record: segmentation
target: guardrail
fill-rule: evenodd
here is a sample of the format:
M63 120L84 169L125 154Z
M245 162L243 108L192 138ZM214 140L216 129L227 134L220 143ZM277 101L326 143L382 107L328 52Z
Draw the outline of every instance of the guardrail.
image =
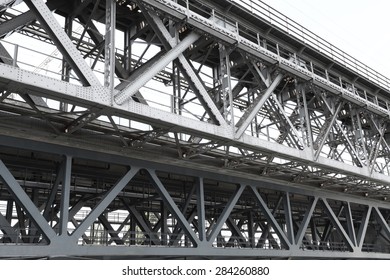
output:
M250 13L257 16L283 31L293 36L305 44L309 45L323 54L327 56L336 62L346 67L350 70L362 76L375 83L386 90L390 91L390 79L358 60L312 32L298 23L279 12L260 0L252 1L254 0L227 0L237 4Z
M198 28L202 29L211 30L228 41L234 41L238 43L238 47L272 63L279 63L280 67L297 75L302 77L307 80L312 80L317 85L326 89L334 94L341 95L347 100L360 106L364 106L370 111L383 117L390 117L390 108L388 100L381 97L374 93L368 92L334 73L326 69L312 61L309 61L295 53L291 53L276 42L273 42L267 39L265 43L256 29L247 26L243 27L242 23L234 22L223 14L219 13L212 8L204 6L200 7L196 4L191 3L187 0L181 4L171 0L155 0L153 1L147 1L149 5L161 4L178 13L187 18L189 22ZM335 51L334 57L341 61L340 55L345 55ZM320 40L316 41L311 40L312 44L318 42L318 48L322 51L322 44L320 44ZM277 25L273 17L271 17L275 26L281 26L280 20ZM374 71L366 67L367 72ZM388 79L382 75L386 80L385 84L388 84ZM351 64L344 61L346 66ZM331 54L333 49L328 49ZM390 85L386 88L390 89Z
M138 246L153 247L157 246L176 247L193 247L193 244L185 238L183 234L179 234L155 232L133 231L124 230L120 232L99 229L87 230L85 237L79 239L79 245L92 245L115 246L121 245L128 246ZM273 238L269 239L263 239L258 237L251 240L243 240L238 236L226 236L219 236L212 245L213 247L243 249L241 248L251 249L274 250L285 250L278 239ZM303 241L300 247L301 250L314 251L324 251L347 252L350 250L344 242ZM41 235L37 234L33 235L29 234L23 234L23 232L28 232L28 228L22 229L17 228L15 234L13 242L0 231L0 244L6 244L23 245L35 243L41 239ZM390 246L381 244L371 244L365 243L362 247L362 252L375 253L390 253Z

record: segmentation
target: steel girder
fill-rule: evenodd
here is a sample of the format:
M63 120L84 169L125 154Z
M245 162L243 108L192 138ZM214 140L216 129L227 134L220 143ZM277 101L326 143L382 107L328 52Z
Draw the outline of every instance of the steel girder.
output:
M381 226L381 235L386 241L386 214L374 205L368 206L359 199L370 197L385 201L389 194L389 117L385 90L366 80L364 73L360 76L319 54L313 55L311 46L297 47L300 43L298 39L293 43L279 30L263 22L257 26L243 19L243 14L256 22L259 18L236 6L226 14L221 7L208 1L141 1L99 2L75 0L70 4L26 0L27 7L19 14L7 6L1 19L0 30L7 38L1 42L0 84L1 134L18 138L35 140L56 145L66 145L139 157L153 161L157 153L164 163L177 162L186 166L185 174L193 168L209 169L222 168L223 173L237 172L257 180L305 186L317 194L306 195L307 201L314 201L300 214L294 214L292 206L295 202L287 189L272 202L280 206L272 208L252 184L242 186L241 193L253 192L254 202L262 214L258 218L251 210L238 219L229 216L241 199L239 194L226 198L222 205L227 205L220 221L208 213L209 196L200 175L193 175L199 199L191 209L191 196L187 197L187 207L176 208L158 174L147 168L155 193L163 207L147 213L130 206L121 206L131 216L117 228L97 211L94 218L100 222L91 228L92 219L81 226L77 238L88 244L94 242L87 230L98 232L98 227L103 227L112 242L122 246L128 236L134 245L137 227L144 232L143 242L178 245L184 236L184 244L201 248L211 238L219 246L260 247L269 246L289 251L304 244L324 248L332 237L332 224L344 249L361 255L367 228ZM69 191L69 167L72 157L69 153L58 153L68 159L62 160L48 204L43 206L45 219L52 213L52 223L56 223L54 234L41 222L27 222L26 215L38 215L31 205L6 206L19 213L17 219L23 240L49 243L50 238L64 235L67 220L77 228L80 222L72 215L66 213ZM322 198L322 190L336 190L343 198L334 200L349 202L349 194L354 194L367 211L360 211L362 227L357 226L348 202L337 212L334 203ZM27 44L38 38L43 50L53 48L53 52L31 52ZM327 225L318 226L312 216L320 208L326 215ZM5 174L14 196L21 190L9 174ZM177 225L168 227L169 212L176 212ZM127 176L101 208L126 184L132 181ZM6 229L7 240L16 241L15 230ZM279 208L284 211L283 227L275 216ZM6 227L10 216L3 213L0 223ZM132 228L126 234L121 231L130 220ZM230 231L231 237L221 238L221 231ZM62 201L56 197L62 192L62 184L66 187ZM58 17L63 17L66 24L64 33ZM126 199L120 203L126 205L138 202ZM77 207L92 208L87 204L79 203ZM29 36L25 44L20 34ZM177 237L168 242L168 235ZM59 208L52 207L58 199ZM157 204L150 196L147 201ZM185 208L188 213L178 214ZM23 228L30 223L32 229ZM306 231L310 224L311 235ZM5 138L0 143L7 146Z
M2 258L53 257L60 256L98 258L102 256L124 258L145 256L158 257L202 257L313 258L389 258L390 248L390 208L388 203L346 195L342 197L337 192L325 191L314 191L308 187L262 178L249 178L241 172L232 172L228 175L217 168L207 171L151 161L132 159L127 156L103 153L69 147L7 137L2 137L0 169L1 187L0 192L2 205L8 210L1 211L0 221L1 239L0 254ZM134 222L136 227L129 226Z
M333 140L327 139L327 147L321 144L317 150L315 145L310 145L310 140L316 136L316 127L323 127L321 114L328 114L335 98L325 98L315 86L312 90L311 105L321 106L319 112L309 111L306 99L303 103L306 109L300 111L301 121L300 133L295 127L294 118L298 115L289 116L289 110L295 110L290 105L279 102L277 94L271 94L273 89L280 81L282 77L280 73L271 85L271 72L264 64L261 70L254 64L252 75L264 89L269 88L264 94L259 94L257 98L248 101L254 106L249 106L239 121L228 124L216 125L204 122L204 116L198 120L168 113L149 106L143 102L145 106L131 100L127 104L111 106L112 92L108 88L96 85L92 87L83 87L28 73L20 69L16 71L2 64L4 74L2 78L4 82L11 81L17 81L11 84L13 89L16 85L30 87L30 91L37 95L43 95L61 99L74 104L90 107L86 114L75 119L75 129L69 129L67 125L64 131L71 133L94 121L105 112L108 117L115 115L125 116L161 127L175 127L185 133L202 136L199 140L203 138L209 139L215 142L213 150L217 147L236 147L258 152L264 152L264 158L268 154L274 154L265 161L275 165L277 155L280 161L301 162L301 167L296 172L310 175L310 172L306 172L307 164L326 170L335 176L343 172L353 183L359 178L385 184L389 181L382 173L386 173L387 160L378 166L375 160L362 162L355 146L358 142L350 141L346 131L349 127L342 127L339 122L334 123L333 133L327 138L334 137L335 133L340 133L344 138L335 142L345 142L337 150L338 155L326 154L328 149L332 147ZM212 101L206 94L206 90L195 73L191 70L191 66L187 65L183 71L191 71L186 74L196 80L194 92L203 92L197 96L210 117L214 118L214 122L222 123L221 117ZM370 152L377 159L379 149L386 149L387 143L382 134L375 146ZM266 100L270 105L274 104L274 109L262 109L254 120L255 113ZM268 131L274 125L281 131L272 136ZM154 16L149 16L155 25L159 26L161 32L161 22ZM250 136L247 132L240 138L236 139L250 123ZM242 98L237 98L232 103L241 109ZM267 126L255 126L256 122L265 121L270 122ZM298 133L309 135L305 145ZM345 164L342 153L346 154L345 159L352 159L352 164ZM235 153L228 153L228 158L234 161ZM143 74L147 72L151 76L156 73L141 69ZM248 92L248 99L257 90ZM365 132L357 130L351 132L361 134ZM286 94L297 94L297 89ZM322 184L321 178L317 176L316 181ZM290 80L286 78L283 90ZM326 139L320 132L317 139L321 136L322 140ZM282 90L279 94L283 97L286 92ZM229 106L226 110L237 112ZM239 126L236 133L234 123ZM183 142L181 146L185 147L187 143ZM138 76L138 71L132 75ZM377 120L373 124L377 127ZM319 156L321 150L323 156ZM262 140L265 136L266 141Z

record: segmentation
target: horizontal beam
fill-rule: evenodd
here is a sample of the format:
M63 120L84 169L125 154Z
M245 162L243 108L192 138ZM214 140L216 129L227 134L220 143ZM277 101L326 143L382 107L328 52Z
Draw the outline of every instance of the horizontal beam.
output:
M162 156L156 157L155 154L149 155L147 153L139 152L133 149L129 150L118 149L118 150L97 149L96 146L89 147L70 141L67 143L58 144L37 140L26 139L0 135L0 147L11 147L25 150L28 146L28 150L45 153L49 151L54 154L71 156L75 158L87 159L91 160L128 166L148 167L150 169L169 173L173 171L178 174L185 174L188 176L207 178L238 185L259 186L263 188L272 189L276 191L287 192L306 196L319 197L332 200L343 201L363 205L382 208L390 210L390 203L387 201L381 201L367 197L360 197L355 195L317 188L297 183L289 182L287 185L285 181L258 175L245 173L237 170L225 169L219 167L205 166L191 161L172 159Z
M105 246L87 245L79 246L75 245L67 246L62 246L58 244L45 246L33 246L29 245L17 246L0 246L3 257L54 257L58 256L87 257L101 256L110 257L132 256L139 257L143 257L147 256L164 258L169 257L178 257L183 256L192 257L228 257L236 259L239 257L276 258L300 258L335 259L390 259L390 254L378 253L367 253L363 252L359 253L329 251L317 250L318 251L295 249L293 251L285 250L251 249L217 248L206 247L194 248L181 248L145 246Z
M135 102L131 101L122 105L110 106L110 100L105 97L109 96L108 90L101 86L85 87L71 84L4 64L0 64L0 84L6 89L16 81L20 88L28 87L30 92L35 95L46 96L56 99L60 99L65 102L68 100L77 104L86 104L83 106L94 106L98 108L106 108L114 115L122 116L162 127L173 127L177 131L179 130L210 139L227 143L234 146L254 151L269 153L282 158L291 160L343 174L354 176L387 185L390 184L390 177L376 172L371 173L368 167L360 167L349 165L339 161L321 157L315 159L311 149L300 150L274 143L248 135L244 134L237 140L229 126L220 126L188 118ZM22 138L29 137L23 133Z

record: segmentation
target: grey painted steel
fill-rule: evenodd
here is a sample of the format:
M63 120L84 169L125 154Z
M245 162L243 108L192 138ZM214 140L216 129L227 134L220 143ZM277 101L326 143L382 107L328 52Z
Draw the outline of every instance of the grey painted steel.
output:
M124 242L122 241L117 233L111 225L107 218L103 215L101 215L99 216L99 220L103 225L104 227L108 232L111 237L110 241L114 241L116 245L124 245Z
M172 114L164 111L134 102L130 102L126 105L116 107L119 113L133 116L141 120L149 121L155 123L162 123L169 126L177 126L182 128L186 131L192 131L208 137L220 139L220 140L235 143L239 146L245 147L278 155L284 158L307 162L319 167L332 170L342 170L347 174L353 175L367 179L388 184L390 180L389 176L374 172L371 173L369 169L365 167L352 166L335 160L320 157L315 161L310 150L299 150L263 140L249 135L243 134L240 139L236 139L232 134L231 129L225 126L220 126L198 121L181 116ZM99 106L109 106L109 100L106 100L109 95L108 91L101 87L97 87L87 88L68 84L64 82L60 81L2 64L0 64L1 81L16 81L26 86L31 86L43 94L51 96L63 96L64 99L75 100L81 98L85 102L96 102L95 104Z
M390 204L386 201L382 201L365 197L361 197L345 193L341 196L339 192L323 189L315 188L297 183L291 183L286 184L285 181L258 175L254 175L232 170L224 170L219 167L211 167L205 168L201 165L197 165L193 163L187 164L186 161L170 161L166 158L148 157L144 154L140 156L133 149L130 155L119 152L104 150L94 150L90 148L83 149L74 145L67 146L63 143L59 145L57 144L18 138L0 135L0 140L1 146L6 146L21 149L28 147L33 151L45 152L50 151L62 155L107 162L121 164L128 166L148 166L148 168L165 172L171 172L173 171L191 176L207 178L214 178L218 180L229 182L233 184L240 184L257 186L258 185L284 192L288 192L315 197L319 196L327 199L338 200L342 198L352 203L362 205L382 207L389 210Z
M113 1L106 1L106 24L105 47L105 58L104 81L104 86L110 89L111 95L110 93L111 99L111 105L113 102L113 98L114 92L113 94L114 84L115 66L116 62L115 57L115 38L116 16L116 1L112 0Z
M10 20L0 28L0 33L12 33L18 29L32 38L55 44L65 58L60 79L34 73L21 66L24 44L14 45L14 55L0 49L4 63L0 63L1 109L0 157L1 201L7 215L0 214L0 257L87 257L128 258L132 257L289 258L390 258L390 205L387 201L390 160L388 156L388 103L381 88L371 93L373 82L360 82L358 77L349 78L345 68L338 70L331 65L321 73L325 57L317 53L320 60L303 55L306 50L295 50L281 32L275 41L272 27L262 35L263 21L256 29L240 17L246 12L240 8L225 14L217 5L231 1L191 2L186 8L181 1L155 0L140 0L126 6L107 0L104 5L85 1L78 7L61 7L66 1L57 1L59 14L66 16L65 33L51 12L53 1L25 0L31 10L20 17L10 13ZM164 93L157 87L151 91L168 96L168 108L158 109L166 100L146 99L140 93L150 81L166 86ZM125 50L114 50L114 34L118 30L125 35ZM104 65L104 72L97 78L85 61L90 58L92 67ZM71 27L75 16L84 29L80 37ZM75 79L68 77L61 81L72 68L83 85L74 84ZM139 43L147 45L139 57L133 44ZM97 24L106 24L106 36L101 35ZM153 46L161 49L148 58L147 53ZM59 108L49 105L51 101L69 104ZM28 27L34 13L39 21ZM49 97L47 105L34 103Z
M28 196L26 194L22 188L9 171L2 161L0 159L0 175L2 179L6 184L12 193L18 203L23 206L27 213L40 229L43 233L50 241L54 241L56 235L52 228L48 225L46 220L42 216L39 211Z
M295 240L295 244L299 244L301 243L303 239L307 228L310 221L310 217L311 217L316 206L318 201L318 197L313 197L305 213L303 220L300 225L299 228L298 232L297 232Z
M347 170L354 169L355 169L355 172L351 173L360 174L364 173L363 174L367 173L367 174L370 178L369 172L365 172L365 170L361 171L358 172L358 169L353 168L346 166L345 165L343 169ZM276 148L270 150L274 150L276 149L280 150L280 148L284 148L283 150L286 150L286 153L284 155L285 157L288 153L289 155L293 154L291 152L293 151L287 151L284 147L279 147L279 149L275 147ZM317 161L319 162L320 166L322 163L321 159ZM296 156L299 158L303 157L301 156L303 155ZM308 161L310 157L310 156L306 156L307 158ZM331 164L330 164L327 166L331 166ZM147 114L145 115L150 115L151 114ZM166 119L170 119L168 118L163 118ZM322 165L322 166L326 166L326 165ZM260 142L259 144L261 145ZM146 114L142 114L144 115ZM160 117L159 119L161 119ZM194 127L193 125L192 127ZM360 170L362 170L361 168Z
M254 194L259 206L264 214L265 214L266 218L270 225L274 228L275 232L281 240L282 243L285 247L290 248L291 244L287 238L285 234L276 220L272 214L261 196L256 188L252 186L251 189Z
M173 48L161 57L153 64L149 67L135 79L130 81L126 88L116 94L114 98L116 103L121 105L130 98L136 93L149 81L168 65L172 61L182 54L181 53L197 40L201 37L195 33L191 33L185 38L174 48Z
M186 74L187 79L193 83L196 88L199 92L199 99L211 117L215 119L220 125L226 125L226 122L220 113L216 106L214 102L210 97L197 73L194 70L185 57L181 53L178 58L183 69L183 74ZM172 37L166 29L162 21L157 15L153 14L145 13L150 16L152 26L157 33L167 49L168 48L177 49L177 42Z
M350 250L354 250L354 245L350 238L337 218L329 205L326 199L322 199L321 201L322 203L325 207L325 211L329 216L331 220L333 225L337 228L337 230L341 232L342 236L342 237L346 242Z
M188 235L192 242L193 242L194 246L199 246L200 244L198 237L195 234L191 228L188 222L179 209L157 176L154 170L152 170L148 172L153 184L155 185L157 190L166 204L168 208L176 217L180 223L184 230Z
M146 221L142 215L136 208L134 205L130 205L130 201L124 200L123 199L123 203L126 209L135 217L137 224L140 228L145 234L146 235L150 237L153 243L158 245L160 244L159 239L159 238L156 232L154 232L150 224Z
M389 258L386 254L361 252L361 248L355 247L349 239L348 235L344 230L337 216L328 204L327 199L336 199L341 197L330 192L323 192L305 191L304 187L289 187L285 195L301 193L311 196L311 194L321 195L321 199L332 222L348 241L353 252L339 252L331 253L324 251L317 252L310 250L304 250L300 248L303 237L317 201L315 196L310 204L295 236L296 240L295 245L291 243L275 219L278 206L271 212L259 192L258 185L284 190L283 186L275 184L264 184L263 179L253 180L223 176L219 179L227 182L240 183L240 187L233 193L213 228L207 243L200 241L179 208L176 205L171 195L162 184L154 169L161 171L162 169L173 170L172 167L155 163L136 160L120 156L108 155L64 147L65 149L61 151L61 147L57 147L51 152L67 152L77 154L77 157L94 160L99 159L117 163L122 162L131 168L105 195L86 218L78 226L69 238L63 235L51 239L50 245L38 246L36 250L30 250L28 246L22 245L26 249L23 254L16 248L8 246L2 247L2 256L49 256L54 258L56 254L71 256L97 256L102 253L99 249L92 249L89 245L75 246L75 241L80 238L93 221L100 217L104 210L119 194L125 185L129 184L138 172L139 168L134 166L145 166L148 175L173 215L177 217L186 234L197 246L190 248L155 248L149 251L148 246L140 248L135 247L127 248L127 252L120 246L114 246L116 249L104 246L107 250L105 256L136 256L140 254L152 256L208 256L212 257L225 256L233 256L234 251L236 256L300 257L319 257L326 258L330 257L361 258ZM226 222L230 224L243 240L244 236L240 234L240 227L234 226L234 221L229 217L246 187L250 186L263 213L278 236L282 238L282 242L286 248L269 250L259 249L253 249L247 250L243 248L237 250L224 248L225 253L212 246L213 242L222 226ZM387 225L378 207L390 210L390 205L363 199L358 200L353 196L349 198L343 196L343 201L357 203L375 208L377 219L385 230L385 234L390 235ZM201 195L202 178L218 178L218 174L190 169L174 168L175 172L186 174L191 173L199 178L199 191L197 195ZM24 190L15 188L14 177L9 172L6 166L2 163L1 174L3 179L10 186L13 191L18 190L19 198L23 199ZM363 216L361 228L358 238L361 243L368 220ZM82 207L83 203L78 203L69 213L69 217L73 217L75 213ZM282 196L280 201L285 200L284 210L286 215L292 215L286 199ZM115 232L111 231L110 235L119 244L123 244ZM113 228L104 217L100 218L109 230ZM39 217L43 218L40 213L30 212L34 215L34 219L39 221ZM35 206L24 203L23 208L28 209L36 209ZM71 158L69 154L62 166L69 164ZM159 244L159 236L154 234L154 244ZM151 226L145 224L145 229L152 233ZM203 205L204 196L197 205ZM139 220L143 220L138 210ZM23 140L25 146L29 141ZM69 166L66 168L69 174L70 170ZM61 171L61 167L58 173L66 173ZM247 244L245 240L242 244Z
M0 37L6 36L8 34L17 30L23 26L28 24L35 20L36 20L36 16L34 12L30 10L29 10L15 17L10 20L5 21L0 24ZM47 1L47 5L50 10L53 10L64 4L62 1L58 1L50 0L52 1Z
M284 205L286 220L287 237L290 244L293 245L294 245L295 241L294 232L293 225L294 227L292 216L292 211L290 201L290 195L287 191L283 201Z
M227 219L245 188L245 186L243 185L239 185L236 190L230 198L220 216L216 222L209 236L208 237L208 241L209 243L213 243L217 237L218 234L222 228L223 225Z
M293 256L300 259L304 258L317 259L348 259L352 258L363 259L388 259L388 254L362 253L358 253L326 251L310 251L298 250L288 253L282 250L264 250L242 249L238 250L233 248L229 249L225 248L200 248L196 249L190 248L176 248L154 247L147 247L135 246L130 251L128 246L100 246L88 245L80 246L72 245L60 247L56 246L36 246L26 245L24 246L3 246L2 251L3 255L11 257L28 256L32 257L41 256L47 256L51 259L58 257L71 256L75 257L79 256L96 257L100 256L113 257L130 257L149 256L153 258L158 258L162 256L185 257L191 256L194 257L201 257L206 256L218 258L228 257L236 259L240 257L257 258L288 258Z
M336 94L341 93L344 98L355 104L367 104L368 109L375 113L379 113L389 117L387 110L352 93L341 86L319 76L308 70L301 67L298 63L292 62L288 59L282 58L276 53L268 50L260 46L259 42L255 43L237 34L237 30L232 31L227 28L215 24L212 20L199 15L172 1L168 0L144 0L142 1L164 12L176 17L180 20L188 16L188 22L192 25L202 30L205 30L214 36L218 37L228 44L238 44L238 48L265 61L278 63L280 68L286 70L304 78L305 80L309 80L313 79L313 83Z
M5 233L12 243L17 243L18 241L18 235L16 229L12 227L8 220L4 217L2 213L0 213L0 225L1 231L3 231ZM3 238L4 240L4 237Z
M77 241L77 240L97 218L101 215L104 210L114 199L120 192L128 183L139 170L137 167L133 167L120 179L116 185L112 187L98 203L95 207L86 218L71 235L73 243Z
M236 124L238 128L235 137L238 139L243 135L245 131L256 115L260 110L266 101L271 95L272 93L282 80L284 76L284 75L280 73L275 78L267 89L263 94L258 97L258 100L255 100L255 101L251 108L247 111L246 112Z
M390 227L388 221L386 221L378 208L379 207L373 207L374 213L375 216L378 222L381 226L383 231L385 231L386 235L389 236L390 234Z
M52 39L57 43L58 48L62 50L63 55L67 58L68 62L72 67L77 74L84 85L99 85L100 83L89 67L83 59L71 41L52 14L44 2L40 0L26 0L26 4L28 5L30 9L34 11L36 15L40 20L42 24L46 27L47 32L51 35Z
M197 182L197 187L196 185L197 190L196 195L197 193L197 205L198 225L199 239L202 243L203 242L207 239L205 225L206 221L205 216L205 209L204 188L203 179L204 178L200 177Z
M68 233L67 231L69 219L69 202L70 198L71 178L71 172L72 158L68 156L66 157L65 157L63 165L64 165L63 176L61 194L60 218L59 225L59 235L67 235Z
M355 247L357 246L357 238L355 232L354 224L353 223L353 219L351 211L351 207L350 203L347 203L346 208L345 206L347 225L348 235L351 240L352 245Z

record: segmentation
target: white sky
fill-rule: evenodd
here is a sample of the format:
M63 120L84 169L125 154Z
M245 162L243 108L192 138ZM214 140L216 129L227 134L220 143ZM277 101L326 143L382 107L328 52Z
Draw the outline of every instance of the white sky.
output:
M390 78L390 0L279 0L261 0L288 17L334 45L375 70Z

